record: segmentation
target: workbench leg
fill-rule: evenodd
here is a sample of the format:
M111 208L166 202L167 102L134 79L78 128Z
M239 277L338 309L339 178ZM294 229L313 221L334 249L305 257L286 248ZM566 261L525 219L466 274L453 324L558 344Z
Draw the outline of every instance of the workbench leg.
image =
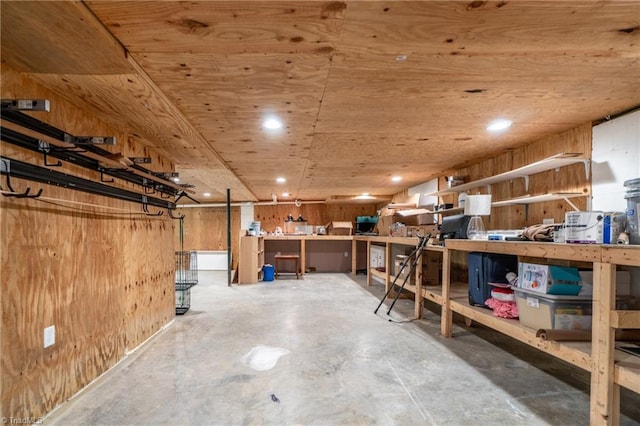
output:
M450 254L449 250L445 248L443 252L442 273L442 292L443 302L441 308L441 335L445 337L451 337L452 333L452 313L450 303Z
M593 288L592 326L592 361L590 403L590 425L611 425L614 419L613 413L614 405L614 357L615 331L611 326L611 312L615 307L615 275L616 265L605 263L593 262L593 269L594 273Z
M391 244L387 242L385 245L385 292L388 292L390 287L391 279L390 281L391 259Z
M357 273L357 259L356 261L357 253L357 240L353 239L352 240L352 248L351 246L352 254L352 268L351 272L354 277Z
M372 275L370 270L371 268L371 242L367 240L367 265L366 269L367 273L367 278L366 283L367 281L367 286L370 286L372 281Z
M301 270L300 272L303 276L306 270L306 247L305 240L301 238L300 243L300 248L301 260L300 258L301 266Z
M422 250L416 254L417 258L416 260L415 277L415 293L414 297L415 303L414 309L415 319L421 319L423 316L423 297L422 286L423 264L422 260L423 254Z

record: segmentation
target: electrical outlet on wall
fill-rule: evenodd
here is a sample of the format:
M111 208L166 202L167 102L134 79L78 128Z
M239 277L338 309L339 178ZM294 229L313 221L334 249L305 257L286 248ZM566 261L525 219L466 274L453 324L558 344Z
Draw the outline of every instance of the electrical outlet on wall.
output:
M55 344L55 326L51 325L53 326L46 327L44 330L44 348L50 347L51 346Z
M543 220L543 224L554 224L555 222L556 221L552 218L544 218Z

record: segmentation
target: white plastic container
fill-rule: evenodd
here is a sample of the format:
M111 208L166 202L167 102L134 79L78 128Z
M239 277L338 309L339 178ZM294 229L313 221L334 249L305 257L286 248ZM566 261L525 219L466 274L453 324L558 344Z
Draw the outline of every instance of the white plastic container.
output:
M542 294L520 288L514 288L520 321L524 325L533 329L548 329L579 330L586 331L591 330L592 314L591 316L592 302L591 296L565 296Z

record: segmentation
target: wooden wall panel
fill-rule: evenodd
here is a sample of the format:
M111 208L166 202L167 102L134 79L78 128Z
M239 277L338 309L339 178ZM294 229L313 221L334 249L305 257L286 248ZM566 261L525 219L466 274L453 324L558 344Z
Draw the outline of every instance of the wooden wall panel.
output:
M225 207L206 207L204 208L186 208L178 209L176 215L180 214L185 216L184 221L184 229L183 233L184 241L184 250L227 250L227 213ZM232 248L234 239L237 240L240 230L240 207L231 207L232 233ZM176 221L175 242L176 246L176 250L180 250L180 242L178 221Z
M576 128L531 143L468 166L450 170L440 178L439 184L440 188L446 187L445 175L463 176L467 182L512 170L560 153L581 153L583 157L589 159L591 155L591 124L587 123ZM491 186L492 200L497 201L522 196L527 194L536 195L555 192L575 192L584 193L586 197L574 198L570 200L581 210L586 209L591 192L590 176L586 175L584 164L577 164L537 174L530 177L529 188L527 192L523 179L516 179ZM565 212L574 210L569 204L562 200L531 204L527 207L523 205L493 208L491 216L485 219L486 229L517 229L542 222L543 218L552 218L558 223L563 221ZM457 203L457 196L450 195L443 198L447 202ZM486 187L478 187L469 193L487 193Z
M326 225L332 221L348 221L352 222L355 230L355 220L357 216L373 216L377 215L376 205L372 204L319 204L303 204L299 207L285 204L254 206L254 213L255 220L260 220L262 229L268 232L274 232L276 227L281 227L284 231L284 222L289 214L293 215L295 220L301 214L306 221L308 225Z
M260 221L262 229L268 232L274 232L277 226L283 228L287 216L291 213L296 219L301 213L309 225L325 225L332 221L349 221L354 223L354 233L356 216L374 216L378 213L374 204L304 204L299 207L287 204L272 205L254 205L254 219ZM181 214L185 215L183 236L185 250L227 250L227 220L225 207L204 207L202 208L186 208L178 209L176 214ZM237 268L237 258L239 251L240 219L240 207L232 207L231 213L232 225L232 262L233 268ZM176 221L174 240L175 250L180 250L178 221Z
M165 216L152 218L144 215L137 204L52 186L12 179L13 186L19 191L31 185L33 191L43 187L46 200L0 197L0 274L1 316L0 417L40 417L67 399L120 360L128 350L133 349L172 319L175 314L173 246L173 221ZM33 113L40 119L77 135L116 135L119 142L112 150L122 150L125 155L149 155L158 167L173 169L171 162L128 140L127 133L121 129L112 129L7 67L2 67L3 98L45 98L51 101L51 113ZM3 142L2 155L42 166L42 157ZM56 170L89 179L100 179L97 173L66 164ZM52 325L56 327L56 343L48 348L43 348L43 329ZM116 181L113 185L135 191L132 184ZM100 207L73 205L68 202L89 203Z

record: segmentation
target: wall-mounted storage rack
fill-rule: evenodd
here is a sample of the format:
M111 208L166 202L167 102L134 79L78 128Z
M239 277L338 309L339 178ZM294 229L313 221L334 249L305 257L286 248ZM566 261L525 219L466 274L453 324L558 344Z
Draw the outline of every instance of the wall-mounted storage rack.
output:
M528 190L529 184L529 176L535 174L578 163L583 163L587 180L589 176L590 159L582 158L582 153L561 153L513 170L496 175L459 185L449 188L428 194L432 196L440 196L459 193L483 186L487 186L487 192L491 193L490 185L522 177L525 181L525 189ZM584 197L588 195L586 193L552 193L536 195L526 195L509 199L501 200L492 202L492 207L496 207L516 205L521 205L558 200L564 200L575 210L580 210L568 199L579 197ZM448 214L455 213L461 213L464 209L460 207L453 207L455 208L440 210L434 213Z
M43 154L45 166L53 167L62 165L61 161L50 163L47 158L51 157L100 172L102 182L110 182L114 180L105 180L103 174L143 186L146 193L151 194L157 191L164 198L188 196L186 192L193 193L193 191L187 190L184 185L178 185L166 178L167 173L159 173L153 172L133 162L122 162L122 155L112 153L92 144L68 142L82 140L50 125L18 111L8 110L3 110L1 121L1 137L3 141Z
M428 194L426 195L439 196L463 192L472 189L484 186L488 187L493 184L515 179L516 178L523 178L525 181L525 189L528 190L529 184L529 176L535 174L578 163L584 163L586 177L589 178L589 172L590 160L582 157L582 153L561 153L550 157L513 170L456 186Z
M147 210L149 205L168 209L171 217L171 210L176 208L176 204L168 200L151 197L131 191L114 187L98 182L78 177L2 156L0 160L0 173L6 176L6 185L12 192L11 178L16 178L68 188L85 192L138 203L142 204L144 212L150 215L159 216L164 212L151 213ZM8 194L3 190L3 196L14 196L18 198L37 198L42 193L42 189L36 195L29 195L30 187L23 193Z

